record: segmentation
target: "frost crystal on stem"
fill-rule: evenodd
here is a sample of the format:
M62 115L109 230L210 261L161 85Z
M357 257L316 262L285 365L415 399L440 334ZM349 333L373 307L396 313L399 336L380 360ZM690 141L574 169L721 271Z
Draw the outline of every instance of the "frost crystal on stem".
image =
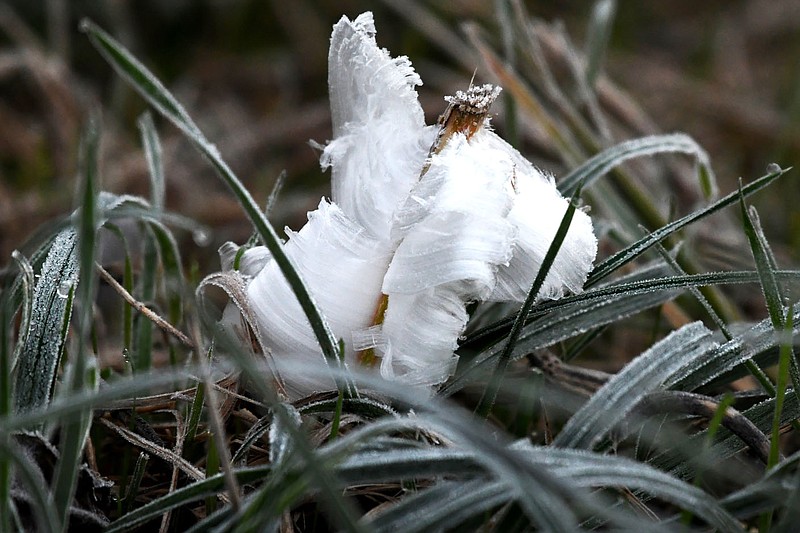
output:
M422 83L406 57L393 58L376 44L372 13L364 13L353 22L344 17L334 26L329 55L329 80L334 139L327 144L320 161L323 168L332 167L332 202L323 199L300 232L287 231L286 253L295 264L335 335L344 340L348 364L378 365L383 377L421 385L435 385L444 382L455 370L457 341L467 324L466 304L475 301L524 301L568 205L551 178L543 174L490 129L489 109L501 90L491 85L473 86L445 99L448 105L436 126L426 126L414 87ZM308 322L283 276L262 247L247 251L242 262L250 278L246 295L263 345L292 397L334 386L328 383L305 379L288 368L290 361L325 364ZM596 254L597 245L589 216L578 210L541 293L541 298L558 298L566 292L580 291Z

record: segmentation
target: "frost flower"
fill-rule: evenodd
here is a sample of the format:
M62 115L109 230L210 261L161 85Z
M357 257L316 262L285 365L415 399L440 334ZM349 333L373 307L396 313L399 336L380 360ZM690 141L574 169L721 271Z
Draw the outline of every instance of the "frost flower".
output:
M412 384L439 385L452 374L457 360L454 351L468 319L466 304L475 301L524 301L568 205L553 183L489 128L489 107L501 90L486 84L447 98L448 107L436 126L426 126L415 88L422 83L406 57L393 58L376 44L372 13L364 13L353 22L344 17L334 26L329 55L329 82L334 139L323 150L321 165L332 169L332 201L322 200L299 233L287 230L286 255L292 260L336 337L344 340L349 365L379 366L382 376ZM247 250L240 269L249 280L246 296L257 332L279 378L292 398L332 387L332 383L308 380L291 372L287 365L291 360L323 365L323 357L310 326L283 275L263 247ZM577 210L565 240L541 290L540 298L554 298L580 291L598 248L589 216Z

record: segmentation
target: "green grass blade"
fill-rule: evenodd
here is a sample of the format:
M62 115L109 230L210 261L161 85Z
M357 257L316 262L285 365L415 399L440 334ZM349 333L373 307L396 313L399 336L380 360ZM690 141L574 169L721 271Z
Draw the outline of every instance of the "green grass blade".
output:
M123 513L127 513L133 507L135 499L138 494L142 478L143 478L149 458L149 455L143 452L140 452L135 464L134 470L129 482L125 490L122 505Z
M780 449L780 424L786 390L789 380L789 372L790 362L793 356L792 349L792 339L793 321L794 317L791 308L787 311L780 347L775 402L775 409L772 428L768 468L773 468L779 463Z
M778 344L780 337L775 335L775 331L770 319L766 319L740 332L729 341L721 345L710 353L707 362L694 368L671 383L670 386L678 389L692 391L712 382L717 377L727 373L745 362L774 349ZM800 334L800 306L796 305L793 309L793 335Z
M161 145L152 116L148 111L141 115L137 121L137 125L139 129L142 143L148 167L151 183L151 195L153 206L159 211L164 209L165 203L165 193L166 189Z
M774 256L761 226L757 212L754 207L747 209L742 195L740 202L745 230L756 264L756 268L759 275L762 289L772 324L776 332L782 332L784 328L784 307L782 291L775 273L777 266ZM792 380L794 393L800 402L800 368L792 347L789 346L790 353L789 366L789 372Z
M241 440L243 440L231 459L232 464L236 465L246 460L247 454L250 449L258 440L262 438L265 433L270 430L272 416L270 414L257 420L251 427Z
M129 294L133 294L133 268L128 240L122 230L116 225L111 222L107 222L103 228L112 232L120 241L121 246L124 253L122 286ZM122 312L122 339L123 353L127 361L133 348L133 312L132 307L123 301L121 302Z
M58 234L48 253L33 292L30 327L16 363L14 394L14 403L16 411L21 412L35 409L47 404L50 400L56 376L56 372L64 349L66 332L64 326L69 323L72 310L71 290L78 281L78 266L77 233L72 229L67 229Z
M196 502L220 492L226 488L222 473L180 488L167 494L124 515L114 522L106 529L106 533L116 533L131 530L155 518L159 517L165 513L190 503ZM238 469L234 471L238 481L243 484L259 482L271 472L269 465L247 469Z
M0 295L0 417L6 417L11 414L13 407L11 370L12 366L12 355L11 342L12 336L10 323L15 313L12 309L10 292L6 289ZM0 453L0 530L11 530L11 461L7 453ZM0 436L0 447L8 447L10 434L3 432ZM23 293L31 293L30 282L26 281L27 287L22 287ZM15 251L14 256L15 260L22 255ZM24 320L22 327L27 327Z
M77 223L79 270L83 274L75 291L80 307L77 348L72 355L70 380L65 389L71 392L80 392L97 384L91 381L93 366L88 363L88 341L92 325L93 304L96 287L96 277L92 275L96 251L96 234L102 215L98 214L97 174L99 139L99 131L97 127L97 118L93 118L86 129L82 155L82 186L80 192L81 206L78 211ZM84 445L91 423L91 412L87 410L65 419L61 425L60 457L55 472L53 486L53 500L64 527L68 527L69 508L72 502Z
M475 413L482 417L486 417L491 410L502 382L503 376L507 367L526 320L538 296L539 292L562 245L570 227L577 205L581 188L577 188L570 201L554 237L544 257L540 268L521 308L517 314L503 349L499 356L495 370L479 403Z
M0 433L34 429L39 425L55 420L60 420L72 417L84 411L96 408L107 408L117 402L121 401L129 405L128 400L135 396L167 388L172 391L177 388L185 385L187 379L191 379L193 374L188 374L189 369L172 370L163 368L158 370L124 379L120 379L114 382L114 386L105 388L100 391L86 390L79 392L75 392L55 397L48 406L33 411L0 417Z
M691 155L697 159L699 165L706 168L709 176L713 176L708 155L690 136L680 133L649 136L626 141L605 150L592 157L561 179L558 184L559 190L565 195L572 195L580 183L585 188L614 168L631 159L665 153L682 153Z
M553 302L545 302L536 307L521 334L513 355L517 359L534 350L555 344L602 326L664 303L677 297L682 289L692 286L700 286L711 284L758 283L758 273L747 271L680 276L668 276L634 281L627 283L621 282L593 289ZM474 333L462 345L469 350L481 350L477 356L463 367L456 376L449 381L441 391L443 395L450 395L477 377L482 369L501 353L503 347L498 341L508 329L511 320L505 320ZM725 345L726 351L716 354L721 362L729 363L734 366L741 364L770 346L772 336L764 332L762 324L751 333L756 339L739 338ZM693 379L710 381L717 373L711 371L713 367L700 368ZM780 271L776 274L784 280L799 276L797 271ZM759 352L751 348L750 340L758 341Z
M589 488L598 486L615 487L625 487L631 490L642 491L686 509L703 518L706 522L722 531L741 531L741 527L731 515L711 496L700 489L644 463L637 462L624 457L551 447L533 447L526 444L518 447L525 449L530 449L528 459L548 467L558 476L573 479L578 486Z
M586 287L592 286L610 274L639 256L651 247L679 230L720 210L738 201L740 191L736 191L720 199L708 206L674 221L654 231L645 237L608 258L595 267L587 279ZM741 195L748 196L762 189L787 172L787 168L765 175L741 189Z
M451 530L468 519L478 516L504 504L508 503L509 497L507 488L500 482L482 477L471 481L461 482L444 482L413 495L407 496L372 520L371 524L380 532L414 533L419 532Z
M156 287L158 264L158 255L154 237L150 231L143 231L143 254L138 296L138 300L148 305L152 305L156 295ZM134 372L148 371L151 367L152 361L153 323L143 315L138 316L136 338L132 360Z
M13 369L26 342L31 328L31 320L35 290L35 276L33 267L28 259L17 250L13 250L12 257L20 271L18 278L20 289L21 300L20 307L19 331L9 370ZM10 298L3 300L9 310L13 308L13 304ZM9 382L7 387L3 389L9 396L10 402L11 387Z
M581 306L601 305L605 300L626 297L633 297L704 286L750 283L757 283L760 279L755 271L726 271L676 276L653 272L651 277L640 279L623 278L613 283L589 289L579 294L565 297L559 300L543 302L537 305L528 316L527 324L548 315L555 314ZM461 342L461 346L471 349L485 348L508 334L515 317L508 317L473 332ZM782 270L775 273L778 278L786 280L796 279L800 274L799 270Z
M81 22L81 28L89 37L92 43L121 76L126 80L152 105L181 130L202 154L206 156L220 176L232 191L250 219L260 237L267 247L290 285L310 323L324 355L332 365L338 364L337 342L290 259L286 256L280 239L247 190L221 157L215 146L209 143L182 107L162 84L118 42L89 20L85 19Z
M655 390L680 371L705 357L711 347L710 340L711 332L698 321L675 331L640 355L616 374L577 412L570 418L552 443L558 447L588 449L620 421L650 392Z
M611 28L616 10L616 0L598 0L594 4L587 33L584 55L587 59L585 78L589 87L594 87L598 75L605 59L605 55L611 33Z
M722 333L726 340L730 341L733 337L727 325L697 287L690 287L689 291L702 307ZM762 369L758 366L756 362L751 359L744 362L745 366L751 374L762 386L770 394L774 394L774 387L770 379ZM685 272L675 259L669 254L663 246L659 242L657 249L663 260L678 274L685 274Z
M4 440L0 446L0 456L14 464L15 470L32 501L35 511L33 517L38 527L38 531L58 533L62 530L59 520L46 486L42 484L41 474L38 467L28 454L24 453L16 444L12 444ZM8 499L5 503L10 503Z
M776 268L775 260L760 224L758 214L754 207L747 208L741 196L740 203L744 227L756 265L770 318L776 330L782 329L784 317L782 292L774 272Z

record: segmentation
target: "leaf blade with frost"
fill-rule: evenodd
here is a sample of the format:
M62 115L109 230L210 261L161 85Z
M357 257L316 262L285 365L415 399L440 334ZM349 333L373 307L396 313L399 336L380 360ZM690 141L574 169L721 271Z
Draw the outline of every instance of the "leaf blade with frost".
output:
M694 156L700 166L706 170L707 180L711 184L712 191L716 189L709 157L706 151L689 136L682 133L648 136L623 142L599 153L589 159L560 180L558 186L560 191L565 195L572 194L580 183L586 188L613 168L631 159L665 153L682 153Z
M30 328L19 356L15 373L14 404L17 412L32 411L49 403L55 379L56 372L64 347L66 330L63 324L68 323L72 308L72 300L67 294L78 281L77 233L71 227L58 234L50 249L35 287L31 312Z
M224 182L231 189L265 244L269 249L311 324L312 329L325 357L330 361L337 361L337 342L299 275L296 268L283 252L280 238L236 175L222 159L217 148L208 141L183 108L155 76L151 73L118 42L87 18L81 22L81 30L88 34L91 42L119 74L127 81L152 105L182 131L195 146L210 162Z
M729 194L706 207L667 224L651 233L596 265L588 277L586 285L591 286L634 259L659 242L681 229L710 215L738 201L740 194L747 196L762 189L787 172L789 169L781 169L767 174L747 185L740 190Z
M553 442L556 446L568 448L589 448L634 409L637 404L649 393L663 385L669 378L707 353L714 346L710 341L711 333L701 322L695 322L676 330L644 352L611 378L579 411L572 415Z

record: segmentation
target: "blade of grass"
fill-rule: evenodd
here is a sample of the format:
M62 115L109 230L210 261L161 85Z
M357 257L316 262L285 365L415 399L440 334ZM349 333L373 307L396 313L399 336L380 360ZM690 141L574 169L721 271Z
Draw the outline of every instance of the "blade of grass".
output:
M9 371L11 371L16 364L23 347L26 343L31 327L30 321L32 316L33 302L35 298L35 277L33 268L29 260L16 249L12 253L12 258L17 265L20 271L19 277L22 299L20 307L21 313L19 323L17 343L10 361ZM11 387L9 383L8 388L3 389L7 394L11 394ZM9 309L11 309L11 301L8 299ZM9 407L14 407L10 403Z
M164 209L165 203L165 186L164 171L162 155L162 148L151 113L145 112L138 118L137 123L148 167L151 184L151 197L154 208L160 211Z
M129 512L133 507L135 499L138 494L142 478L143 478L149 458L148 454L144 452L140 452L135 464L134 471L126 488L122 502L122 510L123 514Z
M184 277L177 245L171 232L159 222L154 221L149 224L158 246L159 255L164 275L168 281L165 285L168 293L168 318L171 323L177 325L182 317L182 298L181 289L183 285ZM159 213L164 212L166 188L161 144L152 115L148 112L144 112L139 118L137 122L148 167L151 185L151 197L154 210ZM175 360L174 346L170 343L171 362ZM195 227L194 232L203 231Z
M742 195L740 195L740 203L745 230L756 265L756 269L759 274L762 289L771 321L774 329L777 334L784 331L784 305L782 295L782 291L775 274L777 267L775 259L768 242L762 230L757 212L754 207L747 209ZM800 403L800 368L793 350L790 344L790 365L789 370L796 398Z
M790 307L786 315L785 324L780 344L780 349L777 382L777 391L775 399L775 412L773 420L770 452L769 456L768 469L773 468L778 464L780 457L780 423L783 410L784 399L789 380L789 367L792 356L792 338L793 320L794 316Z
M345 391L341 388L338 389L336 405L333 417L329 439L334 440L338 435L342 412L343 404L345 395ZM341 357L344 358L344 344L342 340L340 340L339 347L339 352ZM343 359L340 364L344 365Z
M47 255L33 293L30 329L22 346L16 364L14 391L14 405L18 412L35 409L48 403L50 399L56 377L56 373L64 350L67 330L72 311L71 290L78 281L78 269L77 236L74 230L68 229L58 234Z
M152 305L156 295L156 283L158 264L158 255L156 246L154 242L155 238L147 228L143 233L143 253L139 287L138 301L142 302L146 305ZM134 356L131 360L134 364L133 372L140 372L150 370L152 363L153 325L151 321L140 315L137 322L136 340L134 350Z
M758 282L758 275L754 272L734 272L697 275L664 277L610 285L591 290L553 302L545 302L537 306L521 334L513 355L515 359L521 357L534 350L555 344L583 333L661 304L674 298L679 294L678 289L694 285ZM459 390L479 375L479 371L500 354L503 348L496 338L506 331L509 321L504 321L477 332L461 344L470 350L479 350L478 355L464 365L457 375L445 385L440 394L449 395ZM742 338L731 343L727 352L715 355L725 357L724 361L736 361L730 364L740 364L759 352L750 349L750 339ZM781 272L781 277L789 278L798 275L795 271ZM768 334L765 340L759 336L760 344L769 343L771 338Z
M193 369L170 369L166 368L123 379L115 380L113 387L106 387L99 391L85 390L55 397L49 405L33 411L0 417L0 435L21 430L34 429L38 425L54 420L68 418L85 411L97 408L108 408L113 407L115 402L121 401L127 406L129 399L135 396L165 388L171 391L185 384L187 378L195 379L188 372Z
M678 276L658 275L648 278L629 281L627 277L613 283L590 289L578 294L565 297L559 300L543 302L537 305L528 316L527 325L548 315L561 313L583 305L595 305L616 297L635 297L651 293L700 286L751 283L760 281L756 271L726 271ZM470 334L460 345L472 349L480 349L506 336L515 318L511 317L495 322ZM781 279L791 280L800 276L800 270L787 270L774 273Z
M704 446L700 454L700 459L697 461L698 465L693 482L694 487L701 488L702 484L702 480L704 460L709 453L709 449L714 440L716 434L722 423L726 410L734 403L734 396L728 393L724 395L713 415L709 422L704 441ZM687 526L691 524L694 515L692 511L688 510L684 510L681 519L682 523Z
M526 319L532 309L540 290L563 243L572 221L580 195L580 187L578 187L570 200L556 233L543 259L539 270L520 310L517 314L509 334L504 348L499 357L493 374L476 409L476 413L483 418L487 417L493 406L502 382L503 376L510 360L517 341L520 335Z
M81 30L87 34L90 40L100 53L124 79L164 116L180 129L202 154L206 156L221 178L232 191L287 280L309 321L323 354L332 366L338 364L337 343L328 325L292 262L284 252L280 238L239 179L222 159L216 147L208 141L183 108L161 82L120 44L87 18L81 21Z
M593 6L588 29L584 54L587 58L585 74L586 82L590 87L594 87L604 59L611 33L611 29L616 9L616 0L598 0Z
M12 364L12 357L10 324L11 318L14 314L11 308L11 298L7 290L2 293L0 300L0 417L5 418L11 414L13 408L11 370ZM7 453L0 453L0 530L11 530L11 461ZM4 432L0 436L0 447L6 448L10 445L9 434ZM28 293L32 292L30 288L23 287L23 292ZM18 252L14 257L21 256Z
M659 154L676 153L681 153L693 156L708 175L713 180L709 157L706 151L689 136L682 133L647 136L623 142L607 149L595 155L563 177L559 182L558 187L562 194L571 194L581 182L585 189L614 168L631 159Z
M77 223L79 270L82 274L77 289L73 286L69 291L76 291L80 305L77 348L72 356L70 381L65 389L71 392L81 392L94 384L88 379L91 368L87 360L87 343L93 322L92 318L96 279L92 274L96 249L96 232L99 226L97 221L103 216L98 214L97 193L99 134L96 117L92 117L86 129L82 154L83 182L80 192L81 206L78 211ZM61 437L60 456L54 476L53 489L53 500L64 528L68 527L69 509L72 502L84 445L91 423L91 412L87 410L65 419L61 426Z
M701 305L722 333L726 340L730 341L733 337L724 321L715 310L697 287L690 287L689 291L692 295ZM770 395L774 395L775 388L771 380L755 361L748 359L745 363L746 368L752 375ZM663 246L659 242L657 249L662 258L677 274L681 275L686 274L676 260L669 254Z
M661 241L681 229L718 211L738 201L740 192L736 191L731 193L708 206L665 225L605 260L595 267L589 275L585 287L591 287L610 274L642 254L656 243ZM787 172L790 169L781 169L780 171L772 172L741 188L741 195L748 196L762 189Z
M705 357L713 346L710 341L711 332L698 321L673 332L626 365L620 372L612 376L604 386L566 422L562 430L555 438L553 444L557 447L589 449L632 410L645 395L661 386L677 373Z
M32 501L35 510L32 514L39 531L57 533L62 530L55 508L46 487L42 482L41 475L37 465L32 461L29 455L25 453L16 445L3 438L0 442L0 458L8 460L15 466L15 470ZM11 497L4 504L10 504Z
M112 232L120 241L124 254L122 287L128 294L132 294L134 281L133 276L133 268L128 241L121 229L115 224L108 222L104 225L104 229ZM131 306L122 301L122 339L123 353L126 359L130 357L130 353L133 348L133 311Z

